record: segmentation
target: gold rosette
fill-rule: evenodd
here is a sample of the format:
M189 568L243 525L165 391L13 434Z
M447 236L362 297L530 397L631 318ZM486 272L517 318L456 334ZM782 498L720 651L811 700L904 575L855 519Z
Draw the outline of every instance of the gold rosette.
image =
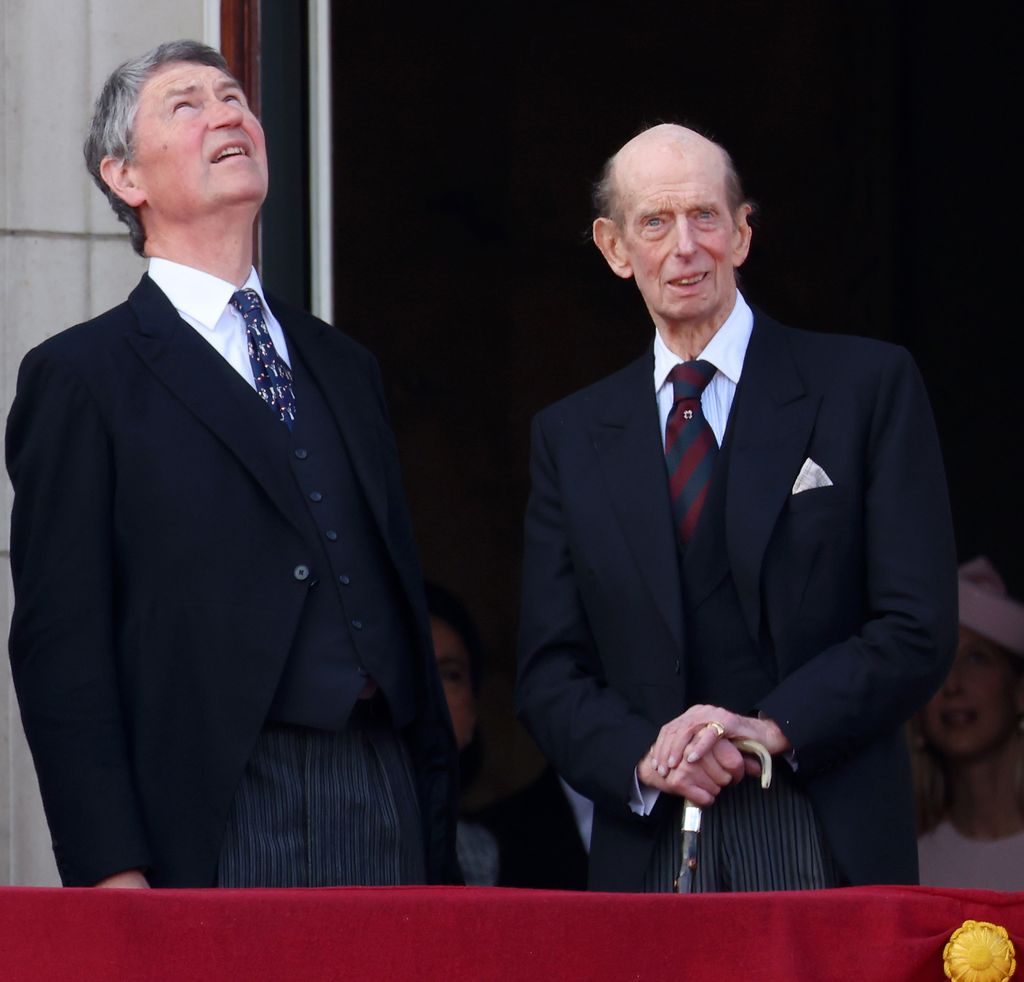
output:
M944 974L953 982L1009 982L1016 970L1015 949L1004 927L990 923L967 920L951 936L943 951Z

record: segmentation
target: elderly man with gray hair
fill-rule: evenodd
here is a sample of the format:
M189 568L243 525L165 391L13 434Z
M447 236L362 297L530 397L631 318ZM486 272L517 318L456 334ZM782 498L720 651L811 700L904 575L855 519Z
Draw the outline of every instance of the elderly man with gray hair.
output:
M631 365L540 412L533 425L532 489L526 515L518 705L526 724L561 775L595 804L589 886L605 890L776 890L915 880L917 873L908 766L900 725L933 693L947 668L955 640L955 554L941 458L928 402L918 372L906 351L873 340L794 331L747 304L735 279L751 245L750 208L726 151L689 128L662 124L639 133L610 159L597 192L593 238L614 275L635 281L655 330L646 351ZM741 755L751 740L779 759L768 791L746 777L759 766ZM697 845L692 812L705 810Z
M432 651L424 594L376 361L343 333L265 293L252 261L253 225L269 186L263 130L219 52L192 41L162 45L115 70L102 89L85 146L87 166L150 266L125 304L52 337L25 356L7 429L7 463L15 491L10 542L16 601L9 643L14 680L63 882L70 886L293 886L458 882L454 845L458 757Z

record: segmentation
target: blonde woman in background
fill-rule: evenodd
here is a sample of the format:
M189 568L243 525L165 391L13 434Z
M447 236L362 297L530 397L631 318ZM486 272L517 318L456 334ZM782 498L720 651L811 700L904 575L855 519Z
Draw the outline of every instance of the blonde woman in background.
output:
M1024 605L1007 595L1001 576L987 558L981 556L959 567L959 640L955 663L945 683L912 723L922 885L1024 891L1024 616Z

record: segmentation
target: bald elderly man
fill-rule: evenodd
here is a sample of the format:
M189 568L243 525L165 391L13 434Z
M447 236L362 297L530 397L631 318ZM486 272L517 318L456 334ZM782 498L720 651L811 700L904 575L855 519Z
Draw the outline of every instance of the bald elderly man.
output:
M918 372L906 350L874 340L804 332L783 326L746 303L735 278L751 246L750 205L724 148L683 127L662 124L640 133L609 160L595 194L594 240L615 276L635 280L654 326L653 343L635 363L540 412L532 427L531 490L525 521L524 587L517 702L521 717L557 770L596 804L589 871L592 890L670 891L680 862L680 805L685 798L704 809L693 888L700 891L803 889L857 884L917 882L908 764L900 726L938 688L956 641L956 562L943 467L929 404ZM772 787L762 792L753 763L734 744L756 738L776 757Z

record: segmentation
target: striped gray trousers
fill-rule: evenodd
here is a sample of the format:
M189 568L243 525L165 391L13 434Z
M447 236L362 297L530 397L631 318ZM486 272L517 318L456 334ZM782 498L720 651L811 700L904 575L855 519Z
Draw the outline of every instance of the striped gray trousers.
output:
M703 809L699 836L694 893L796 890L843 886L843 878L828 849L809 799L796 783L788 767L781 763L774 770L772 787L763 791L757 778L746 777L737 784L723 789L714 804ZM680 827L682 800L669 821L665 822L646 873L644 886L645 892L671 892L680 865L681 849Z
M360 705L346 729L335 733L282 723L267 723L259 737L232 802L219 861L217 885L223 887L308 887L354 885L392 885L425 883L425 871L421 819L408 753L399 735L386 719L376 719Z

